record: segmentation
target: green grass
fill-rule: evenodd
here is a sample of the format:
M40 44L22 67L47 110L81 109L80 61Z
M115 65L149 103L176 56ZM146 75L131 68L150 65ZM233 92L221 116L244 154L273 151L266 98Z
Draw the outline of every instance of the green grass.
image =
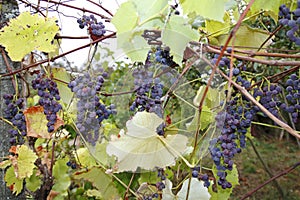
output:
M295 141L292 140L288 141L281 141L273 139L260 137L262 138L254 139L252 140L259 153L273 175L275 175L290 167L300 161L300 150ZM230 199L235 200L241 199L244 195L266 181L270 178L249 142L247 148L240 154L236 156L235 161L239 170L240 185L235 187ZM276 179L284 194L284 197L282 198L277 188L273 182L270 183L256 192L248 199L255 200L275 200L279 199L288 200L300 200L300 166L288 174Z

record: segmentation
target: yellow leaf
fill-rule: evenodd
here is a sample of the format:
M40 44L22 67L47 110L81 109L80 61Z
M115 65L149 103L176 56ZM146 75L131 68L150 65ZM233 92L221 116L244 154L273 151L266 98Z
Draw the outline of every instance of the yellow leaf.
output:
M16 61L21 61L24 56L34 50L37 50L45 52L50 52L55 51L55 46L51 44L51 43L59 29L59 28L56 24L56 18L48 18L40 17L38 14L32 15L28 12L23 12L16 18L10 20L9 25L1 29L0 36L0 44L5 47L11 60Z
M26 146L24 145L22 145L17 147L17 155L18 153L17 162L18 170L15 169L16 174L18 178L24 178L29 177L33 174L33 170L35 167L34 163L38 157L37 156L33 151Z
M24 111L24 114L26 122L27 132L27 136L29 136L37 138L43 138L50 139L51 136L53 132L55 132L60 126L64 125L64 123L62 119L58 117L56 122L54 125L54 131L51 133L48 132L47 128L47 124L48 122L45 115L44 114L44 110L42 106L32 106Z

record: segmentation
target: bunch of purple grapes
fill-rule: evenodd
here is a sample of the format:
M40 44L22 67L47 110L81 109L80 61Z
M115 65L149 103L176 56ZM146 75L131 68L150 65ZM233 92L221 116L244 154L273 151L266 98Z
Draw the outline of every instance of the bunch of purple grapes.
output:
M241 83L242 86L246 88L249 88L251 85L249 81L245 79L240 76L240 72L245 69L246 66L241 62L240 62L233 68L232 73L232 74L235 78L236 76L236 81L237 83ZM224 56L225 57L222 57L219 63L218 67L226 72L228 77L230 75L228 70L230 69L230 60L228 57ZM215 65L219 57L218 53L217 55L216 53L212 59L211 58L211 63ZM229 49L226 51L231 52L231 50Z
M40 98L39 101L39 105L43 107L44 109L44 114L45 114L48 121L47 125L49 133L53 132L55 128L54 125L56 123L57 119L57 114L62 108L61 104L58 102L60 99L60 95L57 86L56 82L49 78L44 74L37 74L39 75L35 78L37 79L32 80L32 85L33 89L37 90L37 93Z
M77 105L77 118L76 125L78 129L85 138L90 144L95 145L100 136L100 132L101 122L106 119L108 119L110 115L116 113L116 109L113 104L106 106L100 102L100 98L96 95L101 89L104 83L104 76L106 76L105 72L101 75L94 79L88 72L87 72L80 76L74 80L69 83L69 88L75 93L78 100Z
M200 178L203 182L204 180L204 187L208 187L207 188L210 186L209 177L207 174L201 174L199 177L200 166L199 166L192 168L192 177L195 178Z
M264 86L261 91L261 89L257 88L254 89L253 96L255 98L260 97L259 103L260 103L270 112L275 116L278 118L280 118L279 106L281 109L282 107L282 102L281 95L282 89L279 85L271 84L268 86Z
M82 18L78 19L77 22L79 24L79 28L84 29L82 28L87 27L88 29L93 35L100 36L104 35L106 31L105 29L105 25L101 22L97 22L97 19L93 16L95 15L91 15L89 16L83 15Z
M20 144L21 144L25 141L23 141L23 137L26 136L26 124L25 117L23 113L24 105L24 99L22 98L15 100L13 95L11 94L5 94L3 96L5 100L5 104L7 107L5 111L4 112L4 118L11 122L14 127L14 128L9 130L10 136L10 140L9 140L11 145Z
M218 113L215 118L216 122L216 127L221 131L221 135L217 138L210 141L210 153L218 171L217 173L218 179L218 184L224 189L232 187L232 184L226 180L227 170L232 170L234 162L233 163L233 158L236 154L241 152L242 148L246 148L246 134L248 129L251 125L251 123L255 115L259 110L256 106L252 106L250 102L244 97L238 97L236 96L226 104L225 110ZM243 106L239 105L239 101L243 101Z
M176 64L173 60L173 56L170 55L170 50L171 49L167 48L162 49L161 47L157 47L155 53L154 52L155 56L155 61L164 65L170 66L174 66ZM152 51L148 52L151 53L151 52Z
M297 7L294 11L290 11L290 9L284 4L280 6L279 11L279 15L281 18L279 21L280 24L288 28L289 29L286 33L286 35L293 43L294 41L296 45L300 45L300 34L299 30L300 22L300 0L297 0Z
M156 113L158 116L163 117L163 112L161 102L162 104L161 99L163 95L163 87L164 87L160 79L161 78L153 78L154 75L152 71L147 69L149 68L145 66L146 67L140 68L138 68L133 71L134 82L135 88L134 87L135 93L135 98L130 108L131 112L136 110L141 111L147 110L145 111Z
M224 58L223 56L219 62L219 65L218 66L225 70L230 68L230 59L228 57L224 56ZM215 65L219 57L219 54L215 54L211 60L211 63Z
M292 119L293 123L297 123L299 115L300 109L300 82L298 77L296 74L292 74L286 82L286 87L285 89L287 93L286 92L286 96L287 104L283 103L281 104L281 108L285 110L287 112L291 114Z
M166 179L165 173L163 169L162 168L158 168L157 170L158 174L157 175L159 179L160 177L160 181L157 182L156 185L158 191L163 191L161 190L165 189L165 184L163 183Z

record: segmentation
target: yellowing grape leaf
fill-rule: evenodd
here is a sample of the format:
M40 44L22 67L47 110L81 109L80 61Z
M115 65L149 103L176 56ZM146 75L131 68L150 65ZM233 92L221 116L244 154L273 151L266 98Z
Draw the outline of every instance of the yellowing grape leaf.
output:
M25 145L21 145L16 147L16 152L17 156L12 156L11 159L14 169L15 175L17 178L22 179L28 177L29 177L33 174L33 170L35 167L34 163L38 157L37 156L34 152Z
M262 10L269 11L268 13L276 22L278 18L279 6L283 3L282 0L274 0L270 1L260 0L255 0L250 10L251 10L251 14L253 14L261 11ZM247 3L251 2L249 1L251 0L246 0Z
M23 186L23 179L18 179L15 174L14 169L12 166L10 167L6 170L6 171L4 179L6 183L6 185L10 188L12 192L16 195L20 194L21 190L22 192Z
M249 48L251 47L255 48L259 48L264 41L269 37L269 33L260 29L251 28L251 27L244 25L242 25L238 30L235 36L234 45L237 46L241 46ZM217 38L219 42L218 44L220 45L224 45L228 37L228 34L223 34L225 35L221 35L218 37ZM232 40L229 44L230 47L232 44ZM265 46L266 46L269 44L267 43Z
M156 131L156 129L159 125L163 123L163 119L159 118L155 113L151 113L145 112L137 112L135 116L130 120L126 123L127 129L127 134L113 141L109 142L106 150L109 155L115 155L118 159L118 172L127 171L136 171L138 167L144 169L151 170L156 167L160 167L163 168L170 165L174 165L177 157L183 154L186 149L187 137L179 134L173 135L168 135L165 137L159 136Z
M16 61L21 61L24 56L34 50L37 50L45 52L50 52L55 51L55 46L50 43L54 38L55 34L58 32L59 28L55 23L56 19L54 18L48 18L40 17L38 14L32 15L28 12L23 12L16 18L10 20L9 25L1 29L0 36L0 44L5 47L11 60Z
M175 200L173 199L182 200L186 200L187 192L189 192L189 196L187 200L209 200L211 196L206 187L204 187L204 182L202 181L200 181L196 178L191 178L191 182L189 186L189 179L188 179L184 181L181 190L176 194L178 195L174 195L171 190L172 188L172 184L170 180L168 179L166 179L166 187L163 191L162 196L162 200Z
M0 169L5 169L7 167L11 165L11 161L10 160L7 160L0 162Z
M227 34L231 28L231 20L229 16L230 15L225 15L223 19L224 19L224 22L217 21L213 20L206 20L205 23L205 28L206 32L210 34L214 37L216 37L222 34Z
M113 182L113 180L110 176L105 173L105 170L102 169L97 167L90 168L92 169L81 171L83 172L76 172L73 177L78 180L82 179L91 182L95 188L96 187L98 190L97 194L99 197L100 193L102 195L102 199L119 200L120 198L118 194L118 192Z
M24 111L24 114L26 122L27 132L27 136L35 137L36 138L43 138L50 139L51 136L53 132L55 132L60 126L64 125L64 123L62 119L58 117L56 122L54 125L54 131L51 133L48 132L47 125L48 121L45 116L43 107L41 106L32 106Z

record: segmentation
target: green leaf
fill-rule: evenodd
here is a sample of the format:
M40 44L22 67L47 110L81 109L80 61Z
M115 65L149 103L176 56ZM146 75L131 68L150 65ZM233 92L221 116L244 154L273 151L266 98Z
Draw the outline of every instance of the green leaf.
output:
M65 196L67 195L67 191L71 183L71 181L70 177L68 173L69 168L68 167L66 164L68 162L68 158L67 157L63 159L61 159L56 161L53 167L54 184L52 188L52 190L59 193L58 197Z
M61 98L63 102L67 105L69 105L71 102L73 95L72 91L68 87L66 83L69 83L71 79L70 78L70 74L64 69L66 68L52 68L52 73L54 78L60 81L56 81L57 85L60 95Z
M209 88L205 98L204 103L203 105L206 106L211 109L216 107L220 105L220 102L224 100L225 98L224 87L221 86L220 88ZM203 85L201 86L200 86L195 97L193 101L194 105L198 107L202 98L204 94L205 88L207 86Z
M155 19L160 17L160 15L162 15L166 14L166 9L164 8L168 7L168 0L156 0L146 1L136 0L132 0L132 1L135 5L137 13L138 11L139 21L139 25L144 23L147 22L151 24L151 21L155 20ZM153 22L152 25L154 25Z
M202 16L206 18L218 21L223 21L223 17L225 12L225 1L223 0L201 0L201 2L198 0L180 0L181 5L183 9L184 13L188 14L189 13L196 12L197 14Z
M96 164L95 159L91 156L88 149L84 147L82 148L77 149L75 157L78 158L79 163L85 167L89 167L97 165ZM74 153L75 155L75 152Z
M93 167L87 171L77 172L74 176L74 178L78 180L82 179L88 181L92 183L94 187L96 187L101 194L104 200L105 199L112 199L112 200L120 198L118 194L118 192L113 182L111 177L105 173L106 172L102 169L97 167Z
M145 50L141 52L139 51L144 48L143 47L147 46L147 44L145 40L139 35L135 36L133 31L137 25L138 20L138 16L135 5L132 1L129 1L122 4L121 5L112 19L112 24L116 27L117 31L117 40L118 48L122 48L127 55L129 57L134 61L144 61L146 57Z
M230 19L228 15L225 15L224 18L224 22L222 22L214 20L207 20L205 21L205 25L206 33L207 31L210 35L211 33L213 37L216 37L223 34L227 34L229 31L231 27L231 23Z
M140 184L145 183L151 184L155 184L159 181L159 177L157 176L157 172L144 172L146 173L141 173L139 180L138 180Z
M111 22L116 28L117 30L117 34L121 34L125 32L129 32L136 27L138 20L138 16L135 5L132 1L127 1L121 5L112 19Z
M211 110L206 106L203 106L202 109L200 117L200 130L203 130L207 128L210 123L211 123L213 119L213 115ZM198 124L199 114L198 110L197 110L193 119L189 124L187 124L188 129L186 130L191 131L197 130Z
M188 20L180 16L174 15L176 16L171 16L171 17L162 33L162 41L165 45L169 46L171 50L170 52L173 56L173 60L177 63L179 64L182 62L185 49L190 41L197 41L199 38L199 33L195 30L192 29L190 24L188 24Z
M38 157L37 156L34 152L25 145L22 145L17 147L17 155L18 153L17 161L18 169L15 169L15 170L17 177L22 179L23 178L29 177L33 174L33 170L35 167L34 163Z
M26 188L33 192L37 190L41 185L41 180L39 176L38 177L36 173L37 171L38 170L34 170L33 174L28 178L25 179L26 184Z
M142 36L144 29L155 29L163 26L163 17L167 15L167 9L163 9L168 6L167 0L139 1L141 0L129 0L121 5L117 12L113 17L112 22L117 30L117 38L118 48L122 48L128 57L133 61L144 62L147 56L147 54L150 48L146 41Z
M255 0L252 6L251 7L251 12L254 13L260 12L261 10L270 11L269 14L271 14L272 18L276 21L277 21L278 17L279 8L282 0L274 0L270 1L260 0ZM249 1L251 0L246 0L247 3L251 2Z
M12 166L10 167L6 170L6 171L4 179L6 183L7 187L11 187L12 188L12 192L16 195L20 194L23 188L23 180L25 179L18 179L16 176L14 168Z
M107 155L106 150L108 142L105 142L101 143L97 143L96 146L95 151L94 151L90 149L89 149L92 154L96 159L98 162L104 165L111 165L109 164L114 163L114 159L108 156L108 153Z
M128 130L127 134L113 141L109 142L106 150L109 155L115 155L118 159L117 167L119 172L126 171L135 171L139 167L143 169L150 170L154 169L155 167L159 167L163 168L170 165L174 165L176 158L183 154L186 148L187 137L179 134L173 135L167 135L167 137L161 137L156 133L156 129L159 125L163 123L163 120L153 113L149 113L144 111L145 112L137 112L133 119L128 121L126 124Z
M269 37L269 33L265 31L263 31L259 29L255 29L245 25L242 25L238 30L235 36L234 45L237 46L244 46L250 48L259 48L262 43ZM224 45L228 37L228 34L226 34L218 37L219 45ZM230 42L229 46L232 45L232 42Z
M8 26L6 26L1 30L0 35L0 44L5 47L11 60L16 61L21 61L24 56L34 50L37 50L45 52L50 52L55 51L55 46L50 43L54 38L55 34L58 32L59 28L55 23L56 19L54 18L47 18L41 17L36 14L32 15L28 12L22 12L18 17L11 20Z
M233 168L230 172L230 170L226 170L227 176L226 175L226 180L232 184L232 188L222 189L222 187L218 185L217 186L217 193L213 191L212 192L212 187L209 188L210 193L212 196L210 200L220 200L229 199L230 196L234 187L239 184L238 173L237 169L235 164L234 163ZM213 165L212 171L215 177L217 177L217 170L215 165Z
M117 34L117 38L118 48L122 48L125 54L134 62L134 61L139 62L143 62L146 60L147 54L150 48L146 41L141 35L141 33L138 35L132 35L132 32L125 32L127 33Z

